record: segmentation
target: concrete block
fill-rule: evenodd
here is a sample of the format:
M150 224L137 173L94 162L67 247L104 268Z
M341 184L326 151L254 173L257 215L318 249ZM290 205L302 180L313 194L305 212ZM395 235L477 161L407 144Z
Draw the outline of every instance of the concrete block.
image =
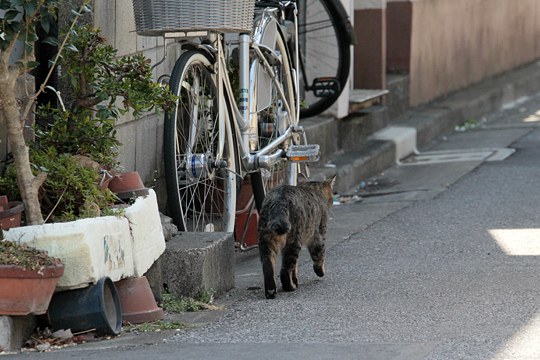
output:
M147 279L152 291L154 297L157 303L160 303L162 300L162 295L164 291L163 281L162 258L162 256L156 260L144 275Z
M163 146L162 136L162 132L158 133L160 129L158 119L163 118L163 113L157 114L150 114L133 123L136 128L135 149L135 162L137 171L141 174L141 177L147 181L146 185L151 186L150 180L151 182L154 178L154 174L160 165L158 164L162 161L162 157L157 157L158 150L162 150Z
M116 32L115 25L116 5L116 1L108 0L95 0L93 5L94 21L94 25L100 29L102 34L107 40L111 45L115 46L115 40Z
M116 127L117 133L117 137L118 141L122 144L119 150L119 155L117 159L122 166L126 169L136 169L136 153L137 155L136 146L136 128L133 121L127 121Z
M158 206L156 194L152 189L149 189L149 196L139 197L135 200L134 204L127 208L124 217L128 220L132 238L133 266L134 274L137 278L143 275L161 255L165 250L165 241Z
M37 325L36 317L31 315L27 316L0 316L0 352L5 351L7 352L20 350L23 346L25 342L31 335L34 331Z
M220 295L234 287L234 268L235 264L234 239L231 233L179 233L166 243L167 247L163 256L163 281L171 293L177 296L195 297L202 292L212 290L215 295Z

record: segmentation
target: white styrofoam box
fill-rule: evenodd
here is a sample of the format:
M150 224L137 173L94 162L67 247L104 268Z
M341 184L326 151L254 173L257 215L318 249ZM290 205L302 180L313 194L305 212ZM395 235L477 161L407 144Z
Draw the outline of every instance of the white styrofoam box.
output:
M165 241L158 206L156 193L151 189L149 189L149 195L137 198L133 205L126 209L125 216L129 223L133 240L133 260L135 277L143 276L146 272L165 250Z
M9 240L24 243L36 248L48 251L49 255L60 258L65 266L64 275L60 278L57 289L74 289L88 286L88 284L95 283L102 277L107 276L114 281L134 275L133 252L133 244L128 220L124 217L108 216L104 217L89 218L63 223L55 223L14 228L4 231L5 238Z

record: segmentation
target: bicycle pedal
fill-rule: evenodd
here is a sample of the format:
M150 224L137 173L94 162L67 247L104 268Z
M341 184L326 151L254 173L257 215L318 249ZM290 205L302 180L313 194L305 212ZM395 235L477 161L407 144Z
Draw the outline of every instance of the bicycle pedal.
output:
M339 93L341 88L340 83L338 79L333 77L321 77L314 79L311 87L315 96L318 97L331 97L335 96Z
M292 145L288 150L286 156L288 160L295 162L315 162L319 160L320 154L320 146L317 144L309 144L307 145Z

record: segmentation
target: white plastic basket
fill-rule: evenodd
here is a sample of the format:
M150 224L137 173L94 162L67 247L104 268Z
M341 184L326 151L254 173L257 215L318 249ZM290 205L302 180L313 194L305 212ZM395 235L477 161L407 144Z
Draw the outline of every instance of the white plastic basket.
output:
M132 0L135 18L136 30L139 35L150 36L160 36L168 32L210 30L222 32L249 32L252 28L254 13L254 0Z

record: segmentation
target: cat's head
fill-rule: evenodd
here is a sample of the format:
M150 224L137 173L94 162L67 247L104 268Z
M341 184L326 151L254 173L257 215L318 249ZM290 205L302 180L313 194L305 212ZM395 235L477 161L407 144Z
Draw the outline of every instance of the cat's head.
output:
M333 188L335 184L336 176L338 175L334 174L333 176L327 179L322 182L322 190L324 195L328 202L328 204L330 207L333 203Z

